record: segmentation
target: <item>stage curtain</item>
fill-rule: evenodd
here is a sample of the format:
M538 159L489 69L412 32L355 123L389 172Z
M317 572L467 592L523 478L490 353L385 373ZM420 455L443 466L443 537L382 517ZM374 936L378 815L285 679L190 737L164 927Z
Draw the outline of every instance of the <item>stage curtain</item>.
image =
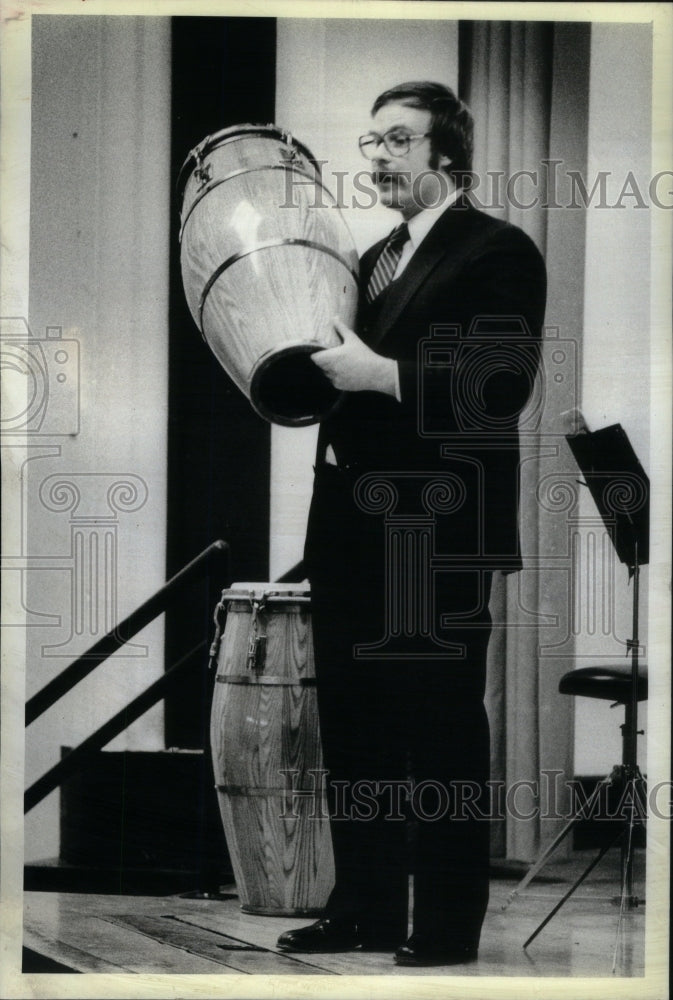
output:
M574 405L577 387L571 373L555 380L551 355L558 359L559 338L568 338L579 353L581 335L584 250L584 213L562 211L548 206L555 202L554 183L569 168L586 170L589 40L589 25L560 25L549 22L477 22L460 23L460 92L473 111L475 122L475 170L480 182L473 195L486 210L521 227L534 240L548 262L549 289L546 325L548 329L538 386L540 397L539 428L530 418L522 435L521 518L524 571L505 577L496 573L491 608L495 627L490 645L487 703L492 733L492 780L503 783L498 819L492 825L492 855L529 862L558 832L570 807L569 781L573 775L573 699L558 694L558 678L574 666L570 602L572 570L568 523L540 503L539 487L548 477L571 467L560 414ZM508 190L508 183L518 171L532 171L534 176L524 175Z
M166 578L170 577L219 537L229 543L231 551L231 577L228 581L216 575L195 583L172 609L166 620L166 670L188 653L195 668L173 685L165 700L165 738L167 747L201 748L208 736L209 681L200 668L213 632L212 614L223 587L235 580L269 580L268 553L270 458L270 428L230 379L200 334L188 310L182 283L180 261L178 177L189 151L208 136L239 123L274 121L276 20L268 17L172 17L171 190L174 194L170 248L168 488Z

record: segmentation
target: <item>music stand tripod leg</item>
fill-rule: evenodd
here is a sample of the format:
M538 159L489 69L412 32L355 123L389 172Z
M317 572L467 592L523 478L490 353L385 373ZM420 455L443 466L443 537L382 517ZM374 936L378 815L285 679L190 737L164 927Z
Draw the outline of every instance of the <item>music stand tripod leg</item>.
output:
M540 872L556 849L579 821L584 818L585 814L593 808L594 801L598 798L603 787L611 782L611 775L598 784L585 804L580 809L568 822L539 858L532 866L523 878L509 894L505 902L501 907L501 911L505 911L514 900Z
M588 866L566 893L523 944L525 950L529 945L560 909L590 873L598 864L605 854L612 848L619 838L623 836L623 831L619 831L621 832L610 842L602 848L597 856Z

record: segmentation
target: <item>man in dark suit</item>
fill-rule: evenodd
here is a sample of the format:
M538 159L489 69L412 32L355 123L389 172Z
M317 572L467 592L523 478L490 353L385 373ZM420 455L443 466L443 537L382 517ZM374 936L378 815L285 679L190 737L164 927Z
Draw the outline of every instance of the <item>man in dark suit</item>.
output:
M321 921L280 936L279 947L300 953L357 949L395 949L395 962L405 965L457 964L475 959L488 899L489 817L489 731L483 701L490 620L488 608L492 571L520 568L518 532L518 417L532 392L545 306L545 269L538 250L522 231L473 208L464 188L471 167L472 121L468 109L443 85L422 82L401 85L383 93L373 105L373 130L359 139L383 203L401 213L404 225L366 252L361 262L361 304L357 333L335 320L344 344L312 356L334 385L346 393L342 406L321 425L305 553L312 594L317 686L337 880ZM406 818L415 831L413 934L407 939L408 876Z

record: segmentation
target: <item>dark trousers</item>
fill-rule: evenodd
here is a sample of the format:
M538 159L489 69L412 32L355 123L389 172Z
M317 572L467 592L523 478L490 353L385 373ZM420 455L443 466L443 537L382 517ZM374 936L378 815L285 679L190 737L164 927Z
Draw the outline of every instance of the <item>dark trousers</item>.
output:
M476 945L488 902L489 827L486 783L489 776L489 728L483 703L486 655L490 626L487 608L491 573L445 573L434 599L437 613L469 611L468 621L442 631L442 638L455 643L464 651L460 658L370 658L354 653L354 646L379 642L386 627L386 547L384 522L361 510L353 500L353 479L333 467L320 467L317 472L306 547L306 560L311 584L319 714L328 789L336 880L325 915L359 920L365 931L405 939L407 933L409 864L414 872L413 929L437 939ZM479 610L474 613L477 591Z

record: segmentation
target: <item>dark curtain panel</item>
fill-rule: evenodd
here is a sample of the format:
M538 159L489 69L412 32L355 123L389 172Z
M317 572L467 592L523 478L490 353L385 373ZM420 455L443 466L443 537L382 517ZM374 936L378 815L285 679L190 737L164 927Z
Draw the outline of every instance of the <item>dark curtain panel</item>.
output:
M241 122L273 122L275 99L276 22L274 18L175 17L172 30L172 215L171 219L167 575L171 576L218 537L231 544L233 580L267 580L268 572L270 430L220 366L204 342L188 311L182 286L179 256L179 206L176 191L177 176L190 150L208 135ZM212 613L226 580L213 578L197 585L166 616L166 669L203 641L207 644L193 653L196 667L165 701L166 745L187 748L205 746L211 697L199 666L206 658L213 631Z

